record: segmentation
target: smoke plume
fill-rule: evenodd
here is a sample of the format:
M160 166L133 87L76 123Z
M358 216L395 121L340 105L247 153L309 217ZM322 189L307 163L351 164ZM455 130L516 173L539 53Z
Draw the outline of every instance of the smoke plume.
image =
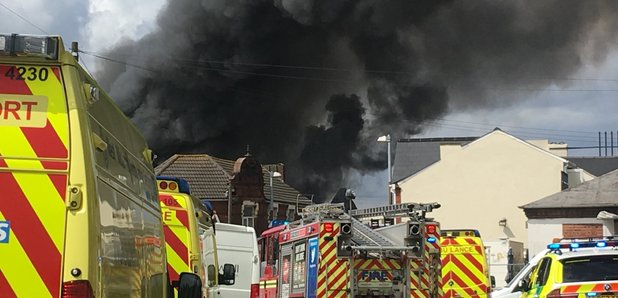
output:
M284 162L289 183L305 193L319 194L322 198L342 185L349 170L365 173L386 168L386 149L375 142L377 137L388 132L396 136L409 136L422 131L424 123L454 110L505 106L525 97L515 92L495 92L569 84L564 79L575 72L586 62L601 63L616 40L618 1L548 1L342 0L176 0L168 2L157 18L158 29L139 40L124 40L104 55L127 64L103 64L97 78L130 117L139 125L162 160L175 153L201 152L233 160L243 154L247 144L262 163Z

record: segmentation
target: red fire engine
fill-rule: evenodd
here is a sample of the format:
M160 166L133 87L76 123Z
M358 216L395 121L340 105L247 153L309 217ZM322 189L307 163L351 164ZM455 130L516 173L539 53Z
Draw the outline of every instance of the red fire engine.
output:
M351 216L343 212L343 204L321 204L304 207L300 221L274 227L262 233L260 241L262 260L262 267L260 283L260 297L266 298L311 297L413 297L436 297L439 290L440 271L439 246L439 226L436 222L414 221L410 222L408 230L410 234L406 236L405 246L397 245Z

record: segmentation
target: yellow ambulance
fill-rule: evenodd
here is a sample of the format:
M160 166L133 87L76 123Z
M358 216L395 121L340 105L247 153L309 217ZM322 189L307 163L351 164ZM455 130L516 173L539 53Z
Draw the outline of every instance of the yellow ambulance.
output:
M459 230L441 230L442 287L443 297L488 297L492 287L485 250L479 231L472 229L463 229Z
M0 297L164 297L167 290L167 280L164 237L155 177L151 163L151 153L143 136L92 78L78 63L75 56L65 50L62 39L57 36L0 35L0 177Z
M180 274L184 272L191 272L199 276L202 289L202 297L220 297L219 285L233 285L235 281L235 266L231 264L225 264L222 269L223 273L219 275L219 267L214 227L212 219L208 211L198 199L190 195L190 189L186 180L177 177L159 176L157 180L165 237L168 273L172 284L176 289L179 284Z

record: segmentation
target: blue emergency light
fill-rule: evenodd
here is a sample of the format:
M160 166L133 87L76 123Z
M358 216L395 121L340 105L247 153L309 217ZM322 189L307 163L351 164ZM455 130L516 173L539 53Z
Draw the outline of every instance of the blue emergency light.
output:
M437 242L437 239L434 237L430 237L426 240L428 241L426 242L433 243Z
M551 250L567 249L571 250L581 248L595 248L593 247L601 248L610 247L608 246L614 247L618 246L617 241L582 241L580 242L567 242L553 243L548 245L547 248Z
M270 228L282 225L287 225L289 222L286 220L282 220L278 219L276 220L272 220L269 225L269 229Z

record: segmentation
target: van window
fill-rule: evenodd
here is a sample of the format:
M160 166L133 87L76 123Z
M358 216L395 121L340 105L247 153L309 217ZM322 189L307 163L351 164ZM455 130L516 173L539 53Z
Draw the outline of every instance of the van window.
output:
M613 280L618 279L618 256L593 256L591 257L583 257L567 259L561 261L563 264L563 282L597 281L602 280Z

